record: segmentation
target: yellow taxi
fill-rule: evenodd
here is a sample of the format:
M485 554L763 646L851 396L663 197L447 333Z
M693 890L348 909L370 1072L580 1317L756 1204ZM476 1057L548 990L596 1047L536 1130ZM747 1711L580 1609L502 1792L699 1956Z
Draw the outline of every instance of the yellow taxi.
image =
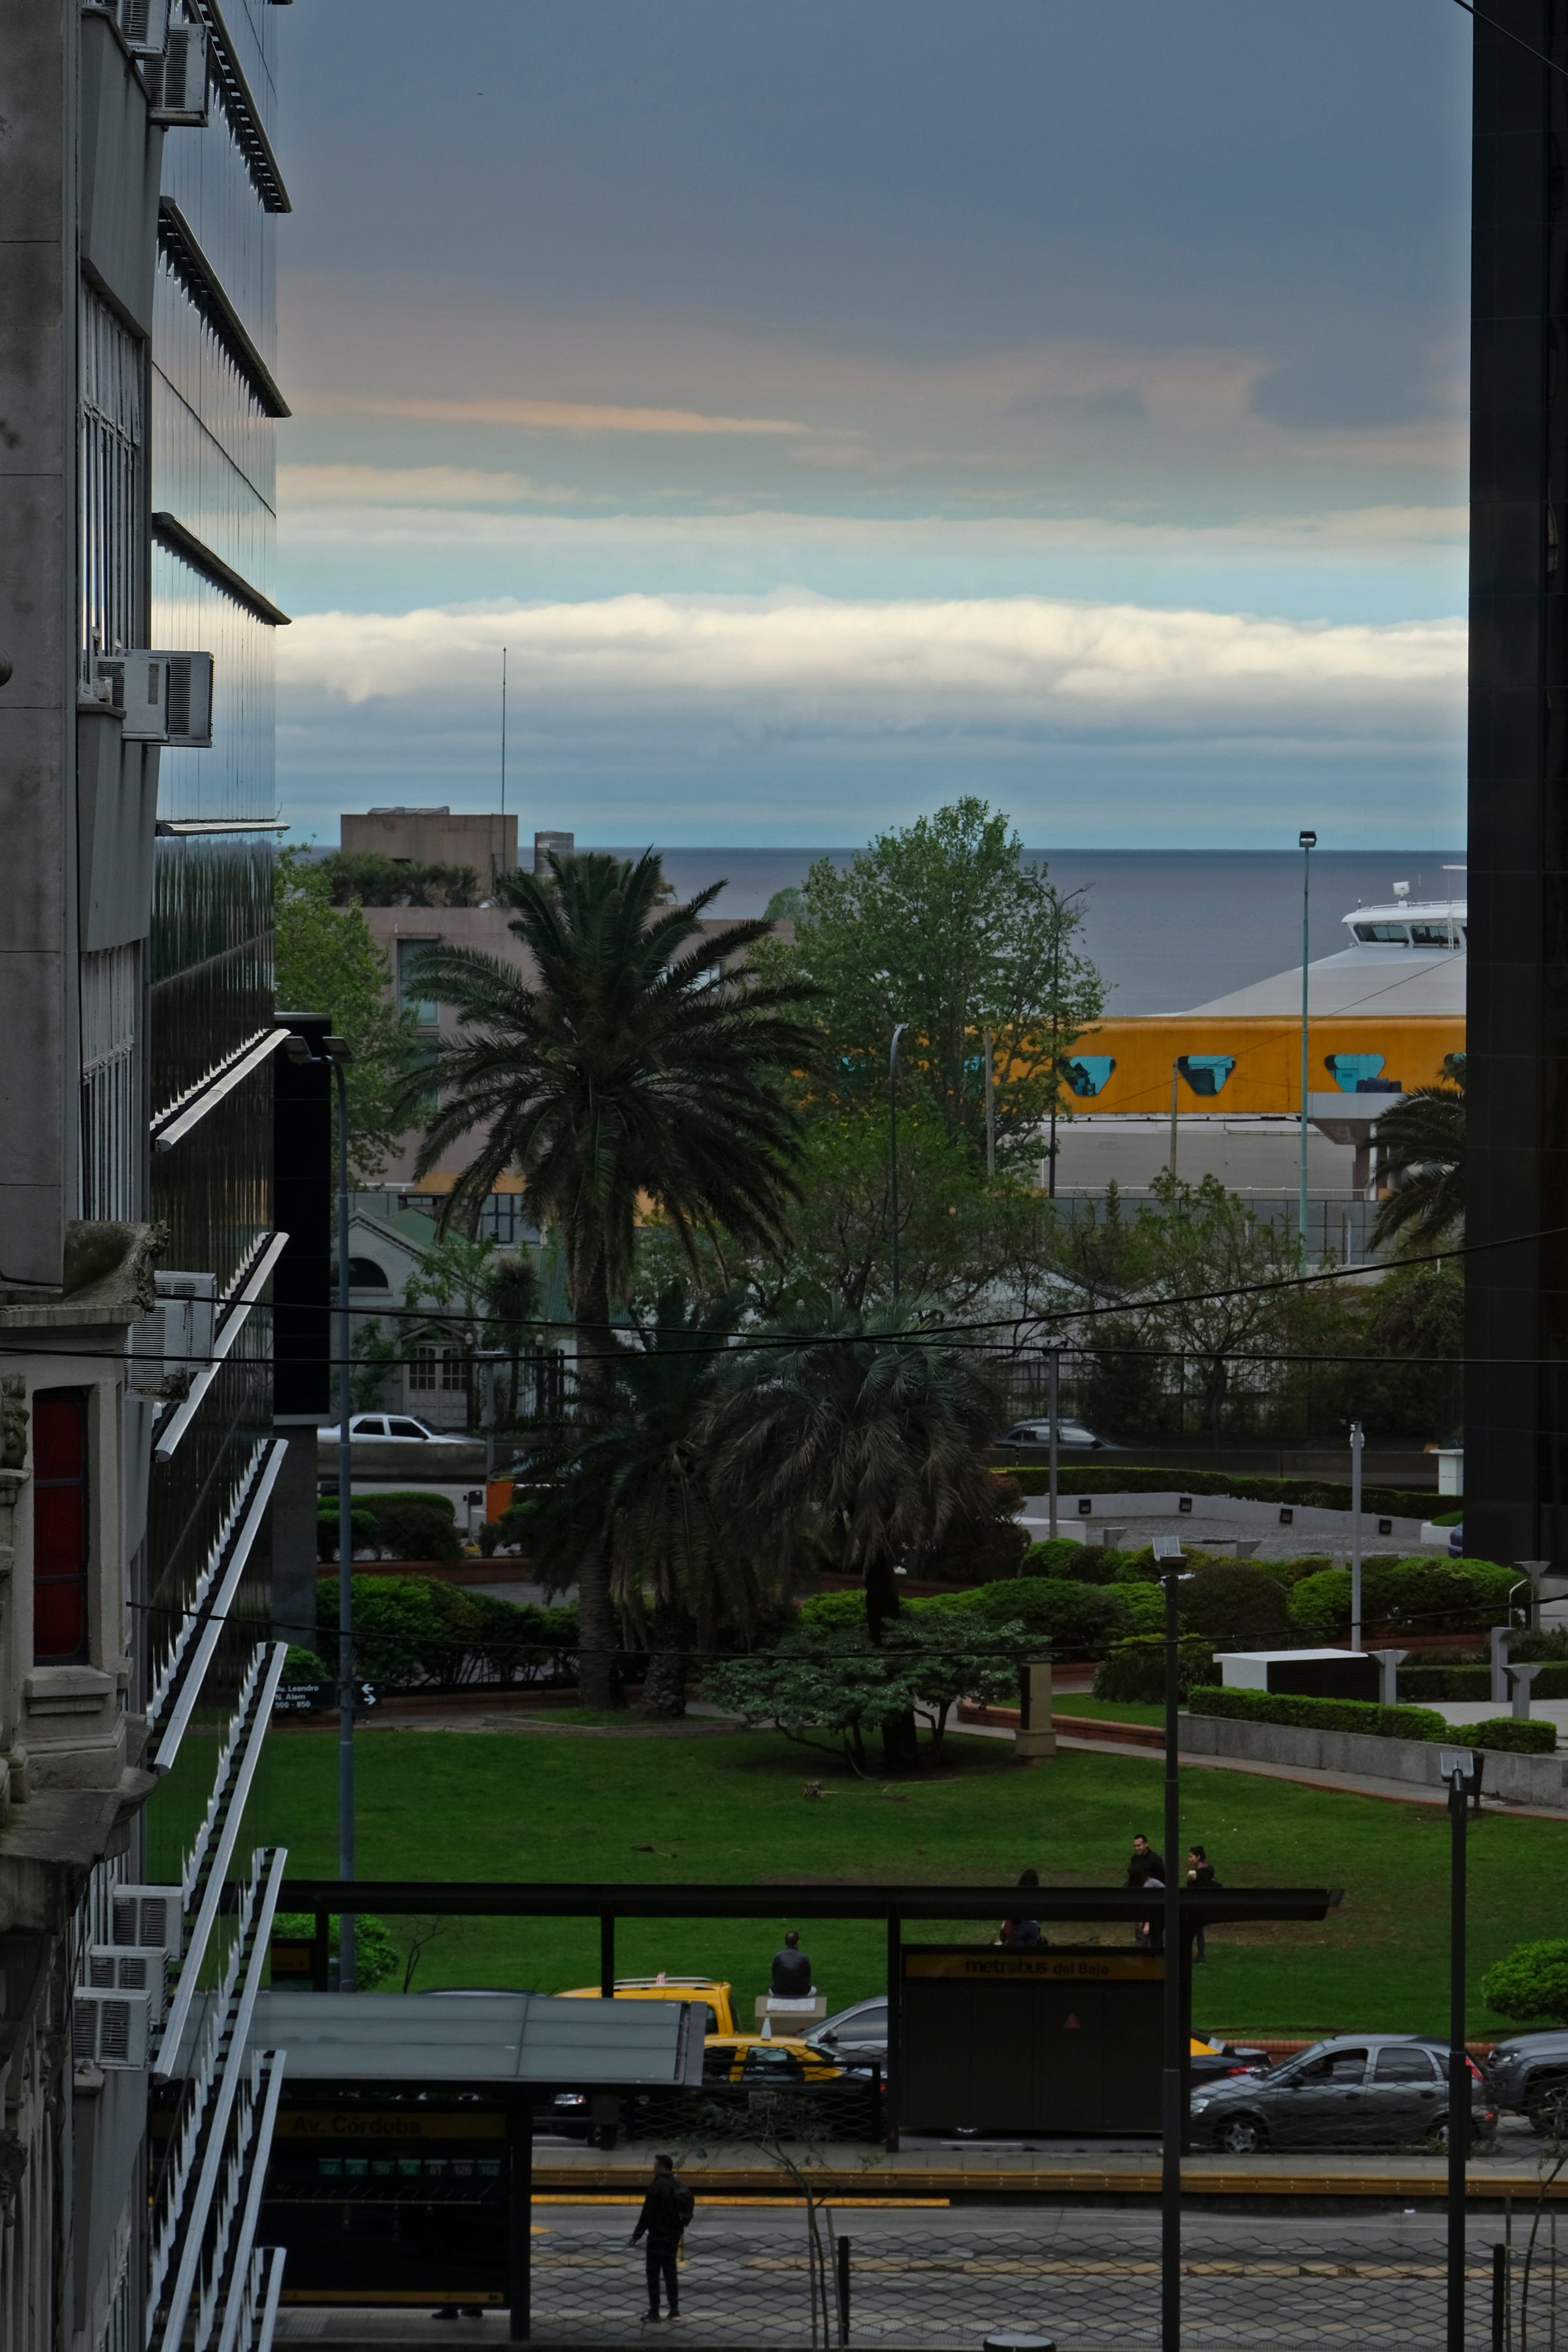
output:
M730 2032L710 2034L704 2039L703 2085L739 2084L749 2090L784 2089L846 2080L847 2071L802 2038Z
M616 1978L615 1998L679 2001L705 2007L708 2013L702 2029L705 2036L737 2034L738 2025L731 1982L699 1976L675 1975L661 1972L655 1976ZM601 1988L596 1985L572 1989L561 1998L601 1999Z

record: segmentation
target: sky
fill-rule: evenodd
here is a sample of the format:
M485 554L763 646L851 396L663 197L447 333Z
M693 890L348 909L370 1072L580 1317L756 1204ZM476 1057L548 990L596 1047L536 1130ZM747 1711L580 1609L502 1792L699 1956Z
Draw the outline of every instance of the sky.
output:
M582 841L844 845L978 792L1038 845L1292 847L1303 824L1329 848L1463 841L1469 18L1447 0L1317 0L1310 9L1215 0L306 0L280 14L282 160L295 210L278 224L280 375L293 408L279 458L279 796L299 837L335 838L337 811L392 802L493 809L500 794L502 648L507 674L507 801L523 829L571 829Z

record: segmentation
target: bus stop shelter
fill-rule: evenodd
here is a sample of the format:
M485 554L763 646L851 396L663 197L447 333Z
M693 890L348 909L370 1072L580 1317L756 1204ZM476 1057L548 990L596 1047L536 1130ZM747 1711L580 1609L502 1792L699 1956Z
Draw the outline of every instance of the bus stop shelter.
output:
M258 2225L265 2242L288 2248L284 2300L343 2305L506 2306L514 2339L529 2335L532 2123L534 2104L557 2090L672 2090L701 2085L704 2017L700 2004L621 2002L501 1992L409 1997L273 1990L258 1996L247 2048L281 2056L280 2084ZM195 2005L183 2053L194 2065L205 2023L205 1999Z

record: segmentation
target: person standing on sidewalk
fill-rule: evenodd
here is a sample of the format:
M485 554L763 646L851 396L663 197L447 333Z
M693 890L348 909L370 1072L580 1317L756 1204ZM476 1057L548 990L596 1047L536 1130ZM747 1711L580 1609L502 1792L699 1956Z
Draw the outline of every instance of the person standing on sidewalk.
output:
M660 2322L659 2283L663 2278L668 2315L672 2320L679 2315L677 2262L681 2238L693 2214L695 2200L689 2189L676 2180L673 2158L661 2154L655 2158L655 2169L631 2242L634 2246L646 2236L645 2264L648 2302L646 2321Z

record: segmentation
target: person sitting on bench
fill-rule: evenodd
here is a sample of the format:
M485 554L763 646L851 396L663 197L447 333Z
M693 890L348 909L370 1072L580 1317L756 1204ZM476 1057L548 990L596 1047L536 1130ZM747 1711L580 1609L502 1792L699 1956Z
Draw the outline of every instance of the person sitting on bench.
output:
M795 2000L808 2000L815 1991L812 1965L808 1956L799 1949L799 1933L792 1929L786 1933L784 1947L773 1956L771 1973L771 1994L773 1999Z

